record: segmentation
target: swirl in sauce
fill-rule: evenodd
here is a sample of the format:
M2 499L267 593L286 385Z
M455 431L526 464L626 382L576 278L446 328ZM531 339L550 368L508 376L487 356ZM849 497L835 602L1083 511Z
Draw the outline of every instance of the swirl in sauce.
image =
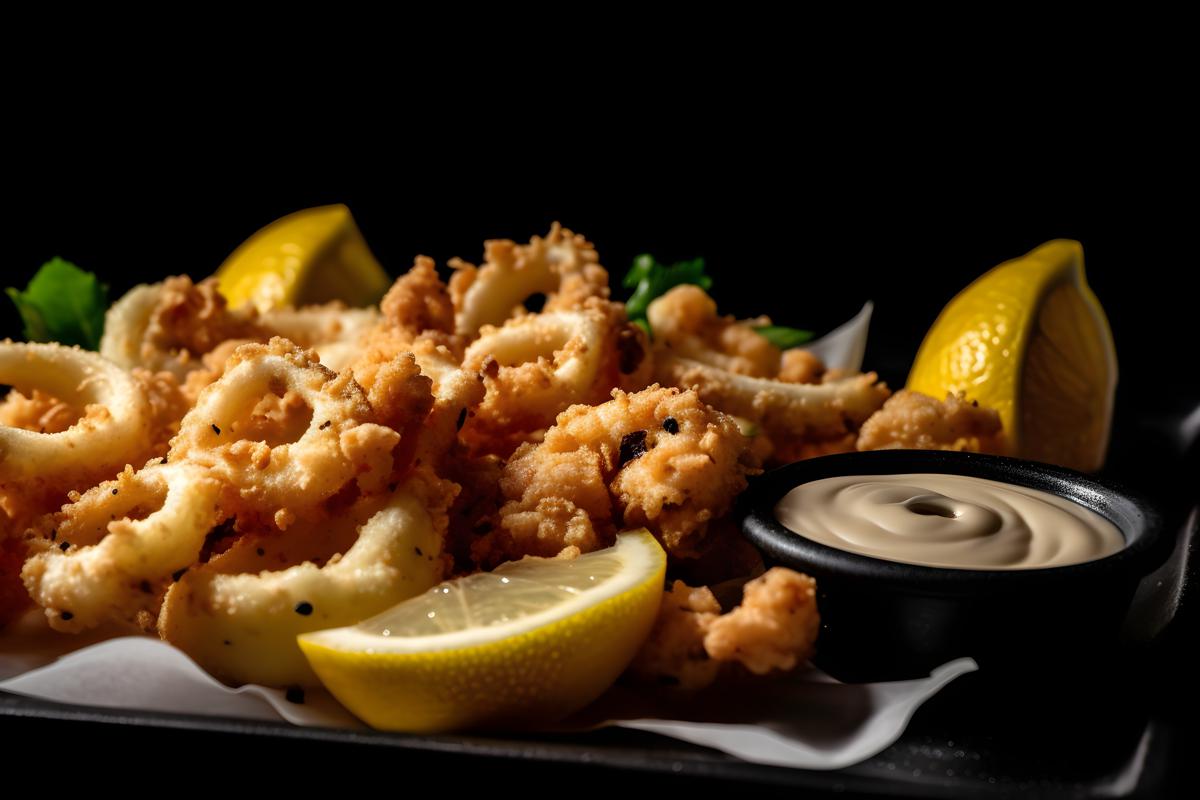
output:
M1027 569L1068 565L1100 559L1124 548L1125 539L1115 524L1083 506L1047 492L1006 483L960 475L936 474L836 476L803 484L787 493L774 508L777 519L789 530L831 547L897 562L968 569Z

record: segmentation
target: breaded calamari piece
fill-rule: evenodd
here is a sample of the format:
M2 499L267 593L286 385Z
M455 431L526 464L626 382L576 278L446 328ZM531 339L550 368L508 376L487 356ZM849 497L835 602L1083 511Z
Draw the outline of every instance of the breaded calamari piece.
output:
M475 543L476 560L487 564L531 554L549 556L573 546L584 552L610 544L619 529L645 525L674 556L689 556L704 537L709 521L723 515L746 484L745 475L753 469L744 459L748 442L733 419L706 406L694 392L653 386L635 394L614 390L612 400L597 406L573 406L561 414L540 445L522 445L505 467L500 486L508 501L501 510L500 528Z
M473 338L484 325L499 325L516 314L526 313L522 303L535 294L546 294L543 311L573 310L590 297L609 298L608 274L600 264L594 247L581 235L577 235L555 222L546 238L534 236L528 245L519 245L510 240L490 240L485 243L484 263L480 268L457 258L448 262L456 270L449 281L449 290L456 312L456 332Z
M487 392L480 407L469 417L462 436L476 454L489 453L507 457L523 442L537 440L562 411L575 404L593 405L605 402L614 388L633 392L648 385L652 366L648 357L649 343L644 331L629 322L622 305L591 298L575 310L530 314L509 320L500 328L485 326L465 354L463 367L483 374Z
M888 400L879 411L866 420L858 436L857 450L900 449L934 449L1006 454L1007 446L998 412L981 406L975 401L968 402L964 394L949 394L944 402L919 392L901 390Z
M758 676L777 670L788 671L811 657L820 622L816 604L815 582L811 577L778 566L745 584L742 603L724 615L708 587L690 588L679 580L665 593L656 625L631 666L629 673L639 680L692 690L702 688L714 682L724 663L737 663Z
M767 317L743 321L718 315L715 302L698 286L684 285L675 287L649 304L648 318L655 336L654 379L665 385L696 389L703 400L721 411L742 418L758 429L762 437L754 450L771 463L783 463L822 453L852 450L858 427L884 403L890 392L874 373L848 375L829 369L813 354L797 348L782 352L753 328L771 323Z
M81 410L35 387L28 397L15 389L10 390L0 403L0 425L51 434L65 431L81 417Z
M769 325L771 320L765 317L740 322L729 316L718 316L716 303L701 287L693 285L681 285L673 288L649 304L647 315L657 344L666 347L679 356L696 360L733 373L755 377L776 378L780 372L782 351L761 335L754 331L752 326Z

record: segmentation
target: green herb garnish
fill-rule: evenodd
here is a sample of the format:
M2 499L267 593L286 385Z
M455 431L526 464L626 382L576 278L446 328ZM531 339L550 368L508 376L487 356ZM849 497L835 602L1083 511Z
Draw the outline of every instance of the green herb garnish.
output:
M765 338L773 345L782 350L793 348L810 341L815 335L810 331L781 326L769 325L765 326L754 327L753 330Z
M42 266L23 292L9 287L6 292L16 305L24 324L24 335L29 341L46 342L58 342L69 345L78 345L93 350L98 349L104 325L105 314L108 307L108 287L100 283L94 274L80 269L70 262L56 257Z
M669 266L658 263L652 255L643 254L636 257L631 268L623 279L623 287L635 289L625 306L629 319L650 331L646 318L648 306L655 299L676 286L684 284L696 285L707 291L712 285L712 279L705 274L705 260L701 258L678 262Z

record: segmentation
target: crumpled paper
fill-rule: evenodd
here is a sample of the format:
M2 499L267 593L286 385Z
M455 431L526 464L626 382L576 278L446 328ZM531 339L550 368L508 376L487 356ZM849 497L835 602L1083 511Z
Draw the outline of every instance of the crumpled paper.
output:
M857 315L837 328L818 339L805 345L805 348L821 359L827 367L853 372L861 371L868 339L869 327L873 309L873 303L868 301Z
M836 769L859 762L885 749L899 737L917 708L954 679L977 668L972 659L959 659L936 669L928 679L860 685L841 684L813 668L776 679L738 686L736 693L708 692L684 702L647 689L618 686L554 731L575 732L603 727L621 727L647 731L710 747L753 763L812 769ZM36 630L36 623L27 622L0 639L0 691L68 704L286 722L296 725L352 729L365 727L325 692L308 690L303 703L290 702L282 690L253 685L231 688L212 678L185 654L169 644L148 636L128 635L92 642L85 638L80 649L62 652L79 641L72 637Z

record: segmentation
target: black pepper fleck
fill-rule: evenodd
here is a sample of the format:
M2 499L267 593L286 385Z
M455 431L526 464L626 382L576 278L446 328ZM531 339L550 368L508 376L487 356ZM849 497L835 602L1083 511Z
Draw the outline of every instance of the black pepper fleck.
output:
M325 430L330 427L332 423L330 420L325 420L319 427L320 430Z
M260 547L256 549L256 552L258 556L265 556L265 549Z
M680 430L678 422L672 417L667 417L662 424L662 429L671 434L677 434Z
M418 547L414 547L415 552L417 556L422 556L424 555L422 550Z
M312 614L313 610L312 604L306 601L302 601L296 605L294 609L297 614L304 616L308 616Z
M64 540L59 546L60 550L65 551L69 549L70 543Z
M645 444L647 433L644 429L630 433L623 436L620 444L618 469L622 468L627 463L640 457L645 454L647 448Z
M112 495L114 496L118 495L119 491L117 488L113 488L111 492Z
M228 646L232 645L231 644L231 641L229 640L223 640L223 645Z
M150 594L152 591L152 587L149 581L143 580L140 584L140 589L143 593Z
M64 621L70 621L74 616L72 612L68 611L62 611L60 614L60 618Z
M305 701L305 694L303 688L294 686L288 688L286 691L285 696L288 701L295 704L303 704Z
M220 435L221 433L221 429L214 423L212 423L211 426L212 429L216 435Z
M467 418L467 409L463 408L460 412L457 419L456 424L457 429L461 430L464 425Z

